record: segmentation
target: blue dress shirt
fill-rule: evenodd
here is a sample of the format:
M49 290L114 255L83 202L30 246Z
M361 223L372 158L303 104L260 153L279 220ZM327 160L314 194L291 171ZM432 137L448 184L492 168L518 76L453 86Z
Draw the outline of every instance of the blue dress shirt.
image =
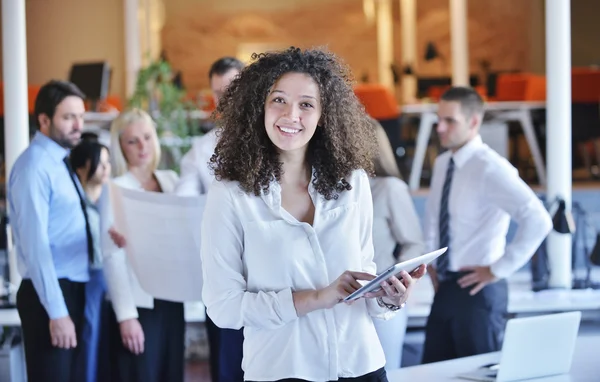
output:
M59 284L58 279L64 278L77 282L87 282L89 278L89 266L85 220L78 195L63 159L68 155L69 151L38 131L27 149L17 159L10 174L8 186L8 198L10 222L14 235L19 271L24 279L30 279L51 320L69 315Z

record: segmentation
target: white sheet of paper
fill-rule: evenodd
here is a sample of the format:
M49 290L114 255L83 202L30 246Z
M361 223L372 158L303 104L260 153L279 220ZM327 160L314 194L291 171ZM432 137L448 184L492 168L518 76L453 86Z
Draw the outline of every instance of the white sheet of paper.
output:
M125 189L111 183L110 189L115 228L126 237L126 254L142 288L155 298L180 302L201 300L202 282L202 275L200 249L200 234L202 217L207 196L191 197L184 197L168 194Z

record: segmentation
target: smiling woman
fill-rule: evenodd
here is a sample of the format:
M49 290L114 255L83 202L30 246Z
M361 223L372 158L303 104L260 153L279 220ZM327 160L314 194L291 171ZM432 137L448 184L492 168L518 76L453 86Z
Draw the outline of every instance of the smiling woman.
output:
M293 48L280 53L254 55L255 62L244 70L242 74L231 83L216 112L221 130L221 138L211 162L217 178L238 180L243 188L258 195L262 191L268 191L271 180L281 180L282 169L279 153L280 145L297 145L308 144L305 156L318 175L314 180L314 187L327 198L334 198L340 192L351 188L344 178L354 169L364 169L370 172L372 168L372 154L376 152L376 140L370 123L352 88L352 77L348 68L332 54L317 50L303 51ZM278 135L274 134L278 122L287 131L279 129ZM301 126L302 132L294 130Z
M290 152L296 151L303 154L306 150L309 141L314 134L321 115L321 108L318 85L309 75L301 73L287 73L277 81L270 92L265 105L265 126L267 134L275 146L281 151Z
M424 275L424 265L411 276L406 272L381 283L382 289L348 304L342 300L360 287L359 280L372 280L376 271L372 238L373 208L368 175L376 142L371 123L353 92L349 71L332 53L291 48L285 51L256 55L254 63L244 68L228 88L217 109L220 139L211 161L217 180L209 189L201 230L201 251L204 281L203 300L210 318L221 328L244 329L243 369L245 381L295 380L373 382L386 381L385 358L373 324L373 318L388 319L405 303L415 280Z

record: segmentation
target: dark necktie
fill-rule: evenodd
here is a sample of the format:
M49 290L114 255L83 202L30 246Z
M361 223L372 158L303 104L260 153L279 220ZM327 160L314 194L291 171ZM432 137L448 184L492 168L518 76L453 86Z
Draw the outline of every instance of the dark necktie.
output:
M88 258L91 265L94 259L93 238L91 232L87 210L86 203L80 190L75 179L75 175L71 167L68 156L63 160L68 169L69 175L73 183L79 198L81 207L84 215L85 221L85 227L86 231L87 243Z
M449 162L443 188L440 207L439 226L439 244L440 248L449 247L446 253L438 258L436 268L437 274L442 281L448 270L449 260L449 256L451 251L450 244L450 232L449 225L450 221L449 210L449 198L453 175L455 166L452 157Z

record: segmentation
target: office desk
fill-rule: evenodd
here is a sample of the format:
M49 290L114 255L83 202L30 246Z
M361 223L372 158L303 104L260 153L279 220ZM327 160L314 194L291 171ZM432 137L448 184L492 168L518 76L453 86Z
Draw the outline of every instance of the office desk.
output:
M536 292L531 290L530 273L521 271L514 275L508 280L509 292L508 313L517 316L579 310L600 316L600 290L547 290ZM423 327L429 315L434 293L430 279L426 276L416 284L412 294L407 303L409 321L408 326L414 328ZM600 275L597 271L593 273L596 280Z
M9 309L0 309L0 326L6 326L19 327L20 325L20 320L17 309L15 308L11 308Z
M508 313L517 316L522 315L539 314L577 310L597 313L600 317L600 290L550 290L538 292L532 292L529 273L519 272L509 279L509 300ZM427 275L425 278L416 284L412 294L407 303L409 321L408 326L412 328L423 327L429 314L434 294L433 287ZM187 322L203 322L205 318L204 305L200 302L185 304L185 316Z
M528 272L519 272L509 279L509 298L508 313L516 315L540 314L576 310L587 312L596 312L600 317L600 290L551 290L536 292L531 291L531 286ZM429 314L434 294L431 281L426 277L417 283L410 298L407 303L407 307L409 319L409 327L415 328L422 327ZM185 320L189 323L205 321L205 312L204 305L200 302L190 302L185 304ZM20 326L20 320L16 309L0 309L0 326ZM593 272L595 280L600 276L600 272Z
M388 380L391 382L406 382L429 381L441 382L448 381L468 381L456 377L457 374L469 372L486 364L495 363L499 362L500 358L500 352L495 352L476 356L461 358L453 360L404 368L388 373ZM571 371L568 375L557 376L533 379L527 381L561 382L597 382L600 378L600 364L598 356L598 347L600 343L600 335L590 335L588 336L579 336L577 340ZM524 368L527 364L524 360Z
M94 112L86 111L84 114L84 123L109 123L119 115L119 111L103 112Z
M109 126L112 121L121 113L117 111L105 112L91 112L89 111L84 113L84 123L91 126L100 128ZM209 118L211 114L208 112L201 110L190 110L188 113L188 118L193 119L203 120Z
M528 144L532 154L538 177L542 186L546 184L546 171L544 161L535 134L534 127L531 116L531 111L545 108L546 103L538 101L512 101L510 102L490 102L485 104L485 108L486 116L492 120L498 122L519 121L523 129ZM419 188L422 169L433 126L437 121L437 104L429 103L422 103L420 104L409 104L401 106L401 112L405 114L419 114L421 118L417 135L416 146L411 169L408 185L411 190L415 190ZM485 122L483 128L485 128Z
M195 322L201 322L205 321L205 314L204 305L200 302L196 302L192 303L185 303L185 318L186 322L190 323ZM11 308L7 309L0 309L0 326L20 327L20 319L16 308Z

